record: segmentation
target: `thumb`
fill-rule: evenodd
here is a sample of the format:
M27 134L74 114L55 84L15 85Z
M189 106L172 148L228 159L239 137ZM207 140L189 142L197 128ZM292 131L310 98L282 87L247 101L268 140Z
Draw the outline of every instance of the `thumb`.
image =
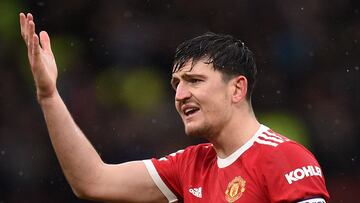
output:
M41 31L39 35L40 35L40 42L43 49L51 53L52 51L51 52L51 47L50 38L47 32L45 31Z

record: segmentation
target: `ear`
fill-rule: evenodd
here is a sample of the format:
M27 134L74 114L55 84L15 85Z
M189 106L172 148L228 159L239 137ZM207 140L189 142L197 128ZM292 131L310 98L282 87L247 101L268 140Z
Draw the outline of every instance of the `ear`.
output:
M248 82L245 76L241 75L234 78L233 79L233 85L234 89L232 97L233 102L236 103L237 103L246 99L247 91Z

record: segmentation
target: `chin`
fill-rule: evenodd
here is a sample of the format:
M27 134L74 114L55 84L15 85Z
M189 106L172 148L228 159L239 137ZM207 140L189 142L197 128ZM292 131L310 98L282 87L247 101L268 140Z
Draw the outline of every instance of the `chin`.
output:
M210 137L211 133L210 126L206 125L201 125L203 126L186 126L185 128L185 132L188 136L193 137L197 137L206 138Z

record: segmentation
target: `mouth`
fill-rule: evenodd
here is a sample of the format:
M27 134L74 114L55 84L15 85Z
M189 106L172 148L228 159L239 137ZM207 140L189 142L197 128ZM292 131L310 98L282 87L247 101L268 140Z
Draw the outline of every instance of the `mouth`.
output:
M183 114L187 117L194 115L194 114L200 110L198 107L187 107L183 108Z

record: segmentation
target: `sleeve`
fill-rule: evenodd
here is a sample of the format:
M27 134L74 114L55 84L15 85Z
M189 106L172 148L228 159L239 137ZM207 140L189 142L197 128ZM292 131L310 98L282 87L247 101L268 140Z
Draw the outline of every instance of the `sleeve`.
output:
M265 190L270 198L272 203L289 202L297 202L308 203L319 202L324 203L329 200L329 195L326 188L324 176L320 167L315 157L304 147L292 141L288 141L274 148L269 146L267 149L273 148L270 151L264 150L263 153L264 160L262 162L262 174Z
M182 194L182 187L181 178L182 174L180 170L186 156L188 149L184 150L180 150L165 157L158 159L152 158L154 159L144 160L145 165L150 175L155 183L164 195L165 195L169 202L178 202L178 197Z

